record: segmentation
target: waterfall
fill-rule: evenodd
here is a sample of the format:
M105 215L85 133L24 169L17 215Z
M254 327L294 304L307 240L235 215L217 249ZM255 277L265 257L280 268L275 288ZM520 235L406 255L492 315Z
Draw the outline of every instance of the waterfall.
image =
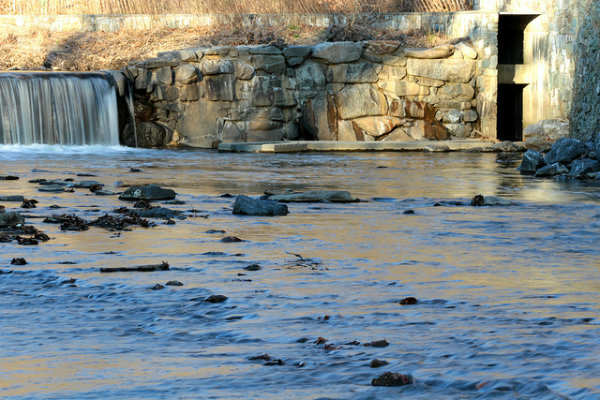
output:
M119 145L119 129L116 90L102 74L52 73L35 73L0 73L0 144L19 144L23 145L38 144L79 145Z

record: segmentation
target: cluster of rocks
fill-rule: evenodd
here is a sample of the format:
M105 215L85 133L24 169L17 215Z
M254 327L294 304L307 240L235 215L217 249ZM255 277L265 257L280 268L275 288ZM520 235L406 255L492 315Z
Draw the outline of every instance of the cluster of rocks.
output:
M131 124L124 132L121 142L130 145L157 146L179 144L212 148L217 142L252 142L306 139L352 141L403 141L427 139L436 140L471 136L479 120L477 106L478 52L465 42L444 45L431 49L408 49L393 41L370 41L366 42L330 42L309 46L290 46L282 49L271 45L201 48L162 53L156 58L135 63L123 69L123 74L133 87L137 128L135 135ZM121 82L119 90L125 91L126 84Z
M518 169L523 174L533 175L537 177L554 177L559 176L564 178L579 179L600 179L600 162L598 159L600 155L600 133L594 141L583 142L576 139L564 137L556 141L546 153L535 150L529 150L523 154L522 162Z

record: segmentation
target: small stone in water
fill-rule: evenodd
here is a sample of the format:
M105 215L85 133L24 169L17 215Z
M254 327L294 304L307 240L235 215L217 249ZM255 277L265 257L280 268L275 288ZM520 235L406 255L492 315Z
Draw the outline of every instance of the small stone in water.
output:
M346 345L350 345L357 346L361 344L359 341L354 340L354 341L346 343L344 344Z
M213 303L220 303L225 301L229 298L223 295L211 295L205 299L206 302Z
M37 205L38 201L34 199L25 199L22 204L21 207L27 209L36 208L36 203Z
M405 215L410 215L415 214L415 211L411 209L407 209L409 210L406 210L402 213Z
M129 172L132 173L137 173L142 172L142 170L138 168L132 168L134 167L130 168Z
M326 339L322 337L318 337L316 341L313 343L317 345L323 344L327 342L327 339Z
M178 281L172 280L174 281L168 281L166 284L166 286L175 286L179 287L180 286L184 286L183 283L182 283Z
M233 198L234 196L228 193L226 193L221 195L218 197L225 198Z
M384 360L374 359L370 362L369 366L372 368L378 368L389 364L390 363Z
M18 236L16 238L19 245L37 245L39 244L38 240L37 240L33 238L25 238Z
M221 239L221 242L225 243L229 243L242 242L243 240L237 237L233 236L228 236Z
M407 297L403 299L402 299L399 304L404 305L413 305L418 303L418 300L414 297Z
M389 387L396 386L402 386L414 383L414 378L410 375L405 375L397 373L387 372L377 378L373 378L372 382L372 386L385 386Z
M259 266L261 265L256 264L252 264L245 267L244 266L244 270L251 271L257 271L262 269L263 268Z
M388 344L387 340L384 339L382 340L372 341L372 342L364 344L365 347L375 347L380 348L389 346L389 342Z
M164 286L159 284L157 284L150 289L152 290L159 290L164 289Z
M27 261L23 258L13 258L11 262L12 265L26 265L27 263Z
M19 178L18 176L6 175L2 175L4 176L0 176L0 180L11 181L20 179Z
M213 234L223 234L227 232L225 230L221 230L211 229L209 230L208 230L204 233Z
M266 362L264 365L267 366L284 365L284 364L283 360L279 359L273 359L271 360Z
M78 279L72 278L65 280L61 282L60 281L60 285L70 285L74 284L77 280Z
M484 197L481 195L478 195L474 196L471 202L471 206L483 206L484 204Z

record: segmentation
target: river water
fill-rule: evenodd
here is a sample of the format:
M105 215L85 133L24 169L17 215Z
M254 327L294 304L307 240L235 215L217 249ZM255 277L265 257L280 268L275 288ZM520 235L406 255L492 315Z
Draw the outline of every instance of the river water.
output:
M39 201L37 209L20 210L31 224L47 233L53 240L34 246L1 243L0 269L8 273L0 275L0 397L36 399L178 398L191 399L600 399L600 187L591 183L563 183L520 176L515 169L521 155L454 153L222 154L205 151L168 151L97 148L2 147L0 154L0 173L20 176L19 181L0 181L0 195L22 194ZM93 228L83 232L62 232L57 225L42 223L42 217L58 213L75 213L89 221L126 204L113 196L95 196L85 189L55 194L40 193L30 179L95 179L114 192L133 184L155 183L174 189L186 204L166 206L186 212L185 220L122 232ZM219 196L225 193L259 195L265 190L347 190L364 201L350 204L289 204L290 214L283 217L242 217L231 215L233 199ZM504 196L518 204L508 207L432 206L442 200L467 200L476 194ZM415 384L399 387L372 387L371 380L387 371L413 375ZM98 268L155 264L165 260L172 269L158 272L101 274ZM202 301L211 294L227 295L228 301L215 304ZM184 286L152 290L152 286L175 279ZM268 365L251 357L266 354L284 365ZM390 343L386 348L362 345L382 338ZM414 305L399 305L400 300L411 295L420 301ZM219 241L228 234L245 240L236 244ZM368 366L373 358L390 362L379 369ZM9 265L12 257L25 257L28 265ZM249 264L260 264L261 271L243 270ZM10 210L18 209L19 203L2 203ZM76 177L77 173L95 174L93 178ZM314 344L320 336L328 340L325 344Z

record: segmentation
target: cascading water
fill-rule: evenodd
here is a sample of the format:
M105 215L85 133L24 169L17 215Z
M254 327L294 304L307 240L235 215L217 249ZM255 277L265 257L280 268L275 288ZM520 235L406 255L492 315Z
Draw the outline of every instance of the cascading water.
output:
M102 74L27 73L0 73L0 143L25 145L38 144L51 144L71 146L84 145L107 145L114 146L119 144L119 131L116 93L114 88Z

